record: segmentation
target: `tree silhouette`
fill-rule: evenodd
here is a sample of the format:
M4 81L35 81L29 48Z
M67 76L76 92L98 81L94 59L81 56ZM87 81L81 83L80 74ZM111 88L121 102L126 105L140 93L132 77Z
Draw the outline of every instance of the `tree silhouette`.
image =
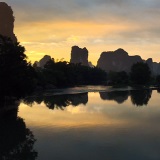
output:
M83 85L94 84L92 85L101 84L105 82L106 82L106 77L107 79L106 72L100 69L101 68L93 67L93 68L79 64L67 63L69 62L63 61L55 62L54 59L50 59L44 66L44 68L38 68L34 63L35 70L37 71L38 83L39 85L44 87L49 85L53 85L58 87L62 87L79 85Z
M123 84L127 85L129 80L129 76L128 75L125 71L117 72L110 71L110 73L109 71L107 76L108 82L108 84L111 85L122 85L120 84L125 85Z
M114 91L110 92L99 92L100 96L101 99L104 100L113 100L117 102L119 104L121 104L128 99L129 93L128 91Z
M148 89L144 89L142 90L132 90L130 91L131 101L134 105L139 106L147 105L150 99L152 94L152 90Z
M64 108L70 105L77 106L81 104L85 104L84 105L88 102L88 93L81 93L77 94L71 94L61 95L45 96L41 95L43 96L36 96L28 97L23 100L23 102L30 106L35 102L41 104L39 103L44 102L47 108L48 107L50 109L57 109L55 108L59 109L64 110Z
M149 83L149 82L151 78L151 72L149 67L147 63L139 62L136 63L132 65L134 66L131 67L131 71L130 75L131 81L135 84L141 85L145 85L145 84Z
M7 112L4 114L2 119L2 115L1 114L0 123L0 159L3 160L34 160L37 158L38 154L34 149L33 147L35 142L35 139L33 134L26 126L22 118L18 117L17 116L18 109L14 109Z
M32 68L30 63L27 63L27 58L24 52L25 52L25 48L18 43L17 42L15 43L9 38L0 35L0 85L0 91L1 95L13 97L11 96L20 97L21 97L29 93L33 90L34 86L34 79L33 81L34 73L34 69Z

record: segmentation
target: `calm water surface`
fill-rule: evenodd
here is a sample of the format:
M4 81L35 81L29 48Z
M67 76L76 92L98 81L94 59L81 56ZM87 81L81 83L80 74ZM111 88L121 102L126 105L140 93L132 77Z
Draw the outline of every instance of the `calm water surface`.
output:
M28 155L31 154L32 159L45 160L89 160L87 159L96 160L160 160L160 95L157 91L145 90L141 90L139 91L126 91L104 92L91 92L85 93L50 96L38 96L26 99L19 106L18 118L19 117L23 118L23 121L27 128L25 132L28 137L26 141L28 148Z

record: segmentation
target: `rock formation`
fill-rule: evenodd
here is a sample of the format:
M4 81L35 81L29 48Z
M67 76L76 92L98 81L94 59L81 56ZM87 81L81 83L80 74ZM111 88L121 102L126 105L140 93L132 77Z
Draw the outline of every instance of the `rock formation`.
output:
M89 67L94 68L96 66L93 65L91 61L89 61L88 64Z
M135 63L139 62L143 62L142 58L141 57L136 55L137 56L129 56L127 52L122 49L119 49L115 51L103 52L100 57L97 63L97 67L98 67L106 71L106 72L113 71L117 72L122 71L124 71L129 72L131 68L131 66Z
M71 52L71 56L70 63L81 63L83 65L88 66L88 50L85 48L82 49L77 46L73 46Z
M14 42L17 42L17 39L13 31L14 29L14 19L13 12L10 6L9 6L4 2L0 2L0 34L4 36L10 37Z
M154 62L153 62L152 58L150 58L146 60L146 62L150 68L151 71L153 75L160 75L160 63Z
M102 53L97 63L97 67L98 67L106 71L106 72L113 71L117 72L122 71L130 72L131 67L134 63L141 62L146 62L148 65L151 71L152 75L157 76L155 75L160 75L160 63L154 62L153 62L152 58L148 58L146 61L144 60L139 56L138 55L134 56L129 56L127 52L122 49L119 49L115 51L103 52Z
M46 55L38 62L37 60L34 64L35 66L35 63L37 67L44 68L45 64L50 60L51 60L51 56L47 55Z

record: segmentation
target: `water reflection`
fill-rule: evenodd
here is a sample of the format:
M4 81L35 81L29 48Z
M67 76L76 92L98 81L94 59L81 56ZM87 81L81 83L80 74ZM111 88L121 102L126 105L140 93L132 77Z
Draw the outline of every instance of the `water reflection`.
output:
M156 160L160 159L159 149L160 147L160 129L159 125L160 119L159 94L155 91L137 91L142 100L141 103L138 98L132 95L137 92L126 91L128 92L119 92L109 100L102 100L99 93L88 93L86 106L82 105L75 107L71 105L65 107L63 112L60 110L49 110L44 103L39 104L35 103L30 107L22 103L20 107L19 117L20 116L26 119L26 124L33 130L36 137L38 139L36 147L39 153L39 160L45 159L50 160L54 159L61 160L67 160L71 159L82 160L86 160L90 159L95 160L102 160L106 159L115 160ZM145 104L150 100L147 107L138 108L133 106L131 99L130 101L131 95L134 100L135 105L137 104L141 105ZM121 104L117 104L117 98L119 102L125 101ZM105 99L104 94L100 95ZM119 100L122 94L122 101ZM78 94L77 97L81 97Z
M150 89L144 89L142 90L137 90L123 91L119 91L105 92L101 92L99 93L102 100L111 100L115 101L119 104L121 104L125 102L128 98L130 96L132 104L136 106L140 106L147 105L150 99L152 94L152 90Z
M18 104L13 101L9 100L7 101L1 101L0 118L0 159L3 160L13 160L11 159L20 160L34 160L36 159L38 154L37 153L34 149L33 147L35 142L35 139L33 133L27 128L23 119L19 117L17 117L18 109Z
M152 90L150 89L146 89L144 90L132 90L130 91L131 101L134 105L139 106L147 105L150 99L152 94Z
M124 101L128 99L129 93L129 91L114 91L110 92L101 92L99 93L102 100L113 100L117 102L119 104L123 103Z
M72 94L45 96L44 95L36 96L29 97L23 100L26 105L32 106L35 102L38 104L42 104L40 103L44 102L46 106L50 109L55 109L55 108L63 110L68 106L70 105L75 106L82 104L86 105L88 102L88 93L81 93L77 94ZM140 106L147 105L150 99L152 94L152 90L150 89L142 89L144 90L139 90L115 91L103 92L99 92L100 98L103 100L114 101L120 104L124 103L130 97L132 104L136 106ZM158 90L157 91L158 93Z
M158 88L157 91L157 93L160 93L160 88Z
M46 106L50 109L55 109L55 108L59 109L64 110L64 108L70 105L75 106L79 106L77 105L83 104L83 105L87 104L88 100L88 93L81 93L79 94L74 94L62 95L46 96L37 96L29 97L25 99L24 98L24 103L26 103L28 105L32 106L34 102L38 103L39 104L43 102L44 102Z

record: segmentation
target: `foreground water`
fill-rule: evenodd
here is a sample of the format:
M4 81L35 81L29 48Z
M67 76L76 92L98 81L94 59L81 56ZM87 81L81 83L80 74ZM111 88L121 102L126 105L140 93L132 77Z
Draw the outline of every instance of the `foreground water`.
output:
M75 94L37 96L24 100L19 106L18 118L20 116L18 123L22 120L25 125L25 140L22 140L20 150L24 150L24 153L31 157L27 159L50 160L56 159L57 160L86 160L90 159L95 160L160 160L160 154L160 95L157 91L147 90L132 91L126 90L128 91L121 90L123 91L101 92L90 92ZM25 141L26 147L22 147ZM23 158L27 157L22 153ZM22 129L16 132L22 132Z

